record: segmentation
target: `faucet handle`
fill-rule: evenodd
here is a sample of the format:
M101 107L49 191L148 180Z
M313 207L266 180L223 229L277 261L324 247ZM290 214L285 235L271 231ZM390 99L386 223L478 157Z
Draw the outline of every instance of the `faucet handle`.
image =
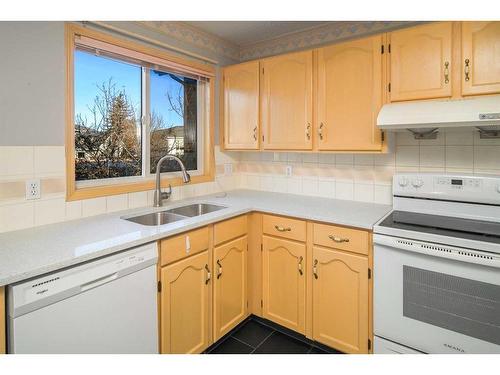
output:
M161 192L161 194L160 198L163 200L169 199L169 197L170 197L172 193L172 189L171 184L169 184L168 189L167 191L163 192Z

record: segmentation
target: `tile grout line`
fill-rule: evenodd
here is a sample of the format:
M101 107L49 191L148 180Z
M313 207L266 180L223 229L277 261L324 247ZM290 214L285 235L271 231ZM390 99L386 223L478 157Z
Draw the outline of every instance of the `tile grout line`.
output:
M233 336L234 335L230 335L229 337L234 339L239 342L253 349L254 351L255 349L256 348L251 345L238 338Z
M264 342L276 332L274 329L265 339L264 337L264 340L258 345L257 346L250 354L255 354L255 351L262 346Z

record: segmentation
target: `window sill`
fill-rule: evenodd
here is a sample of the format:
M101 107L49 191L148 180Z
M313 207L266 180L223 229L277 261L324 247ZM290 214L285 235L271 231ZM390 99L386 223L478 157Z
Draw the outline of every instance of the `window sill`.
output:
M76 188L74 185L67 188L66 201L71 201L123 194L144 191L153 190L155 187L155 180L147 180L145 181L96 186ZM192 176L190 184L196 184L214 181L214 174L212 171L211 173L202 175ZM166 188L169 184L174 187L184 185L181 177L176 177L174 178L163 178L161 182L161 187Z

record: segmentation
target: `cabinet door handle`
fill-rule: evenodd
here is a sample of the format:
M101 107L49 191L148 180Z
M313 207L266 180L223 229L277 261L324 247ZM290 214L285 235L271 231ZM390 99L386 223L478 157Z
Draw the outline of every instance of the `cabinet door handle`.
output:
M469 59L465 59L465 68L464 66L465 81L469 81L470 79L470 61Z
M349 240L348 238L344 238L333 235L329 235L328 237L332 240L337 243L342 243L347 242L345 243L349 242Z
M311 124L309 123L307 123L306 132L306 136L309 141L311 137L310 128L311 130Z
M275 224L275 229L280 232L284 232L291 231L291 228L289 227L283 227L276 225Z
M205 284L208 284L210 282L211 278L211 274L210 270L208 266L208 263L207 265L206 263L205 268L207 274L205 282Z
M318 133L320 140L323 140L323 129L324 125L322 121L319 126Z
M315 259L313 265L313 274L315 279L318 279L317 267L318 261L319 260Z
M255 126L253 130L253 137L256 142L257 140L257 126Z
M222 275L222 266L219 259L218 258L216 262L218 266L217 279L219 279Z
M445 84L448 84L449 82L449 63L447 60L444 65L445 69L444 70L444 80Z
M298 270L300 275L303 275L303 271L302 266L303 258L304 257L300 256L298 264Z

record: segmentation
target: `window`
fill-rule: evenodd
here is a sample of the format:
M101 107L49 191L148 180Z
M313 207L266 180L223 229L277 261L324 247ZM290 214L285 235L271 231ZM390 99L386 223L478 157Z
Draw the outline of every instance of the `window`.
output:
M128 42L121 41L100 33L70 24L67 28L68 52L68 105L67 170L68 200L152 189L158 160L166 154L175 155L181 159L192 176L193 183L213 180L213 109L214 69L208 66L168 56L161 52ZM180 184L178 163L168 161L163 163L161 171L173 186Z

